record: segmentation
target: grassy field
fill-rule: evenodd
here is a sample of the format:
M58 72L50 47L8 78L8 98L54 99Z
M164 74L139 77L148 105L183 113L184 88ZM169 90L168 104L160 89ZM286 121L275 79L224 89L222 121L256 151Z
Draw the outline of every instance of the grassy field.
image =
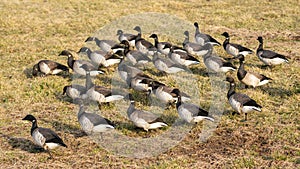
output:
M158 1L141 1L121 0L116 2L110 1L87 2L83 1L70 2L64 1L0 1L0 28L1 32L0 47L0 97L1 101L0 112L0 154L1 168L149 168L298 168L300 163L300 118L299 114L300 86L299 82L300 62L299 56L300 52L300 19L299 0L271 1L266 0L258 2L253 0L243 1L230 0L226 1L198 1L194 0L186 1L171 1L162 3ZM157 156L138 159L120 156L104 149L93 141L90 137L82 136L76 114L76 106L70 103L70 99L62 95L62 87L71 83L71 79L57 76L31 78L30 73L33 65L42 59L50 59L66 64L66 57L57 56L64 49L78 50L85 45L84 40L104 26L126 15L153 12L166 13L175 16L190 23L199 22L200 30L210 34L223 43L224 38L220 34L226 31L231 35L231 42L239 43L256 51L258 44L256 37L262 35L265 39L265 48L271 49L288 56L290 60L289 64L280 65L271 70L261 68L262 64L255 55L247 56L246 68L266 75L272 78L273 82L265 86L254 89L243 89L239 84L237 90L250 96L263 106L263 112L250 114L248 122L241 122L243 116L231 115L232 109L227 102L217 128L211 137L204 143L198 140L202 129L202 125L195 126L181 142L169 150ZM48 159L48 154L35 150L30 133L30 124L21 120L25 115L31 113L38 118L40 126L52 128L60 135L69 147L54 151L54 159ZM118 117L116 108L113 103L111 106L104 106L104 110L109 118L120 123L118 130L132 137L148 137L156 135L165 131L152 131L148 133L132 130L132 124L122 116ZM205 68L203 63L191 69L197 74L201 106L207 110L213 101L210 78L204 75ZM228 57L222 47L217 47L216 52L222 56ZM98 84L102 82L108 78L100 77ZM161 79L170 83L166 77Z

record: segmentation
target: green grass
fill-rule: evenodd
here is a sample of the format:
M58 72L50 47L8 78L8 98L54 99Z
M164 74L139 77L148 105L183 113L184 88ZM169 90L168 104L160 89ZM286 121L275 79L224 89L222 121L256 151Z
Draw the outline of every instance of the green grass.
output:
M30 2L8 1L0 2L0 29L1 33L0 46L0 128L0 154L1 168L48 168L52 167L67 168L85 168L89 167L100 168L239 168L256 168L260 167L283 168L299 168L300 132L299 104L300 96L299 74L300 70L299 57L300 52L299 11L298 2L293 0L281 1L238 1L234 0L224 1L188 1L174 0L162 3L158 1L129 1L121 0L116 3L109 1L86 2L82 1L71 2L63 1L38 1ZM262 112L250 114L248 122L241 122L243 116L230 115L232 110L227 101L224 108L224 113L213 135L204 143L198 140L203 131L202 124L195 126L187 136L176 146L158 156L139 159L123 157L108 151L95 143L90 137L81 137L80 126L77 121L76 108L67 97L62 96L62 87L71 83L71 79L58 76L51 76L43 78L32 78L29 74L33 65L42 59L50 59L66 64L66 57L57 56L62 50L67 49L77 51L83 46L86 38L93 35L101 28L122 17L132 14L138 14L145 12L158 12L173 15L189 23L198 22L202 31L210 34L221 42L225 39L220 34L226 31L232 36L231 41L242 44L255 50L258 44L256 40L257 36L262 35L265 39L265 47L286 55L290 58L290 63L276 67L272 70L259 68L262 64L254 54L246 58L246 69L262 73L274 79L272 83L256 89L242 89L238 83L238 90L249 95L264 107ZM30 134L30 124L21 120L28 112L36 116L40 126L52 128L61 136L68 146L68 149L59 149L54 152L55 160L48 160L48 153L35 151ZM126 112L119 112L119 108L113 104L108 106L103 106L103 114L119 124L117 130L123 134L132 138L153 137L168 131L168 128L147 133L134 129L132 123L125 118ZM200 99L194 101L200 103L202 107L208 110L214 98L209 77L203 75L204 63L192 68L197 76ZM164 120L171 122L177 118L176 109L172 108L163 115ZM177 85L171 78L152 76L171 85ZM101 77L96 83L102 85L111 78L113 74L109 74L107 78ZM222 47L217 47L216 51L220 56L228 57ZM150 109L143 106L144 101L137 104L139 108ZM170 38L164 35L159 40L167 40ZM182 43L178 41L173 43Z

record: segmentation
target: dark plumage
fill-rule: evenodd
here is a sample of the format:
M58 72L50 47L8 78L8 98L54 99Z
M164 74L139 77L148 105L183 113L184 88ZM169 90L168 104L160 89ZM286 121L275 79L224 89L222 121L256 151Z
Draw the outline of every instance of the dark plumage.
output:
M171 60L178 64L182 65L187 66L198 64L200 63L198 59L197 59L191 55L185 50L179 47L172 45L166 44L164 48L170 48L170 52L168 56Z
M230 37L228 33L226 32L222 33L224 34L220 34L222 35L226 38L223 43L223 47L226 52L230 55L234 57L236 57L240 54L244 55L245 56L249 54L252 54L253 52L253 51L245 47L238 44L230 43Z
M112 40L100 40L96 37L88 37L85 42L95 41L96 45L102 49L102 50L106 52L110 52L111 51L111 47L117 45L118 43L116 41Z
M137 49L138 50L144 54L149 55L153 55L153 52L157 50L156 49L151 42L148 41L143 38L142 37L141 32L141 28L138 26L137 26L133 29L136 30L138 33L137 38L135 40L135 46Z
M67 66L61 64L54 61L48 60L42 60L33 66L33 70L32 72L33 76L37 76L41 73L40 77L41 76L50 75L48 74L54 75L64 71L69 72L69 70Z
M280 64L285 62L288 63L288 58L287 60L286 56L282 55L270 50L264 50L263 47L263 39L260 35L257 39L259 41L259 45L257 49L256 54L261 61L266 65L271 66Z
M206 54L208 52L212 45L210 43L206 43L203 45L202 45L198 43L193 43L189 41L189 33L190 32L186 31L184 32L185 38L185 39L183 43L183 48L189 53L193 55L202 56Z
M52 156L50 152L50 150L55 148L59 146L66 147L68 147L67 146L57 134L53 131L51 129L38 127L36 118L32 115L29 114L21 120L26 120L32 122L31 132L31 136L32 136L35 143L46 150L49 154L52 159Z
M130 34L126 33L128 34L124 34L122 30L117 30L118 39L121 43L123 40L127 40L130 44L130 46L135 46L135 40L137 37L137 35Z
M227 80L230 84L230 87L227 94L227 97L231 106L237 113L242 114L242 113L245 114L245 122L247 119L247 114L256 111L261 111L262 106L256 103L256 101L252 99L248 96L244 94L235 92L235 85L234 80L233 78L228 76L227 78L226 76L226 82Z
M220 43L215 39L211 36L207 34L201 33L199 30L199 26L197 22L195 22L194 25L196 29L195 32L195 41L201 45L210 44L214 46L219 46L222 44Z
M157 34L153 34L148 38L153 38L154 40L154 46L156 47L157 51L163 54L168 55L170 51L170 50L169 48L165 48L164 50L164 46L167 44L172 45L171 43L167 42L159 42Z

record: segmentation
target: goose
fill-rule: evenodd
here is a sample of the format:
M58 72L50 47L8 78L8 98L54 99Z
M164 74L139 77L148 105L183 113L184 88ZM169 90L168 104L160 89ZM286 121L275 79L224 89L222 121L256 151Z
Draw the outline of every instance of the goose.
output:
M182 100L182 98L181 93L179 89L174 89L173 93L174 92L177 95L178 99L176 103L176 108L179 115L182 119L189 123L197 123L203 120L204 119L212 121L214 121L214 118L209 115L209 113L198 106L194 104L188 103L184 103Z
M116 53L101 51L102 50L90 51L92 50L86 47L82 47L79 51L78 53L87 53L87 55L92 62L98 65L106 67L112 66L117 64L120 63L123 58L123 52L122 50L118 50Z
M253 51L249 49L238 44L230 43L230 37L228 33L226 32L222 33L224 34L220 34L222 35L226 38L224 42L223 43L223 47L226 52L230 55L234 57L237 57L238 54L241 54L245 56L249 54L252 54L253 52Z
M267 77L264 75L258 73L246 71L244 68L244 56L240 54L236 57L239 59L240 63L240 65L238 69L237 74L238 80L245 84L247 86L245 87L251 86L255 88L255 87L260 86L266 84L272 80L271 78Z
M128 79L127 83L131 89L132 88L134 90L141 92L148 92L150 94L152 89L150 83L154 80L149 76L147 75L142 72L143 73L139 73L133 77L129 79Z
M133 29L135 30L139 33L138 34L135 40L135 47L141 52L146 55L153 55L153 53L156 49L151 42L148 41L141 37L141 28L138 26L137 26Z
M86 94L89 99L92 100L96 101L101 105L102 102L106 103L123 99L124 98L122 95L112 94L112 90L102 86L96 86L92 81L91 77L90 72L87 65L83 64L81 67L86 70L86 90L87 90Z
M123 42L121 41L126 40L129 42L130 46L135 46L135 40L137 36L138 35L128 34L124 34L122 30L117 30L117 33L119 42Z
M133 99L132 95L130 93L129 97L130 101L130 104L127 110L127 114L129 119L134 123L134 125L140 128L142 128L146 131L148 131L150 129L154 129L168 126L167 124L160 119L158 115L152 113L147 111L141 110L135 108L135 102Z
M67 56L68 58L68 63L67 61L69 68L70 68L76 73L80 75L84 76L86 75L86 71L82 68L80 67L84 64L88 66L91 71L90 70L90 75L93 76L95 76L99 74L104 74L104 71L98 70L97 69L91 62L83 60L74 60L74 58L71 52L66 50L64 50L58 55L61 56Z
M148 37L151 38L155 39L154 40L154 45L158 52L162 53L163 54L168 55L170 51L170 49L168 48L163 49L165 48L163 47L167 44L172 45L171 43L167 42L160 42L159 43L157 34L152 34Z
M123 40L120 44L123 44L124 46L124 54L129 60L133 65L138 66L144 65L152 60L145 54L137 50L132 50L130 49L130 45L128 41L127 40Z
M65 94L69 97L73 99L73 100L77 98L81 98L85 99L86 97L85 98L86 94L85 96L87 89L86 91L86 87L81 85L75 84L71 84L73 85L68 85L64 86L63 91L63 95L65 95Z
M100 49L106 52L110 52L111 51L111 47L117 45L117 42L113 40L100 40L96 37L89 37L84 41L86 42L95 41L96 44L99 48L100 46Z
M271 66L281 64L285 62L286 63L288 63L289 62L286 56L282 55L270 50L264 50L263 47L263 39L260 35L257 39L259 41L259 45L257 49L256 54L261 61L266 65Z
M203 55L203 61L206 67L209 71L217 73L221 72L225 73L229 71L235 71L237 68L231 63L226 61L222 58L213 54L212 51L212 46L207 54Z
M21 120L26 120L32 122L31 133L31 135L35 143L42 148L47 151L50 156L50 158L53 158L50 152L51 149L54 149L60 146L64 147L68 147L67 146L59 136L52 130L48 128L44 128L38 127L37 123L37 119L33 116L34 115L28 114Z
M198 44L200 43L193 43L189 41L189 32L187 31L184 32L185 38L185 39L183 43L183 48L189 53L193 55L200 56L202 56L207 53L209 49L211 46L210 42L203 45Z
M165 58L158 56L158 52L156 52L153 57L153 59L152 61L155 67L160 71L164 73L169 74L176 73L181 71L185 71L185 67L181 65L177 64L170 59L169 58Z
M235 92L235 83L233 78L227 75L226 80L230 83L230 87L227 94L227 97L231 106L236 112L240 114L243 113L245 114L245 121L247 121L247 114L256 111L261 112L262 110L261 111L262 106L258 105L256 101L252 99L248 96L246 94L238 93Z
M165 85L165 84L158 83L155 81L154 80L151 84L152 91L151 92L161 101L165 103L173 104L173 103L177 102L178 98L176 91L177 90L179 89L171 87ZM183 102L189 101L192 99L187 94L182 92L181 94L182 98L181 96Z
M222 44L220 43L215 39L211 36L207 34L201 33L199 30L199 26L197 22L194 22L195 30L196 28L195 33L195 41L201 45L210 44L214 46L219 46Z
M76 98L75 103L79 105L79 111L77 115L78 121L80 123L81 127L85 133L89 135L99 133L102 139L102 133L111 131L115 129L115 124L106 118L104 118L99 115L95 113L85 111L85 108L81 99L77 99Z
M38 75L42 76L51 75L55 75L59 73L64 71L69 72L69 70L67 66L61 64L54 61L48 60L40 60L38 63L33 66L33 70L32 72L33 76L38 76Z
M123 63L121 62L118 66L118 73L122 80L126 81L125 82L129 81L127 80L130 79L137 75L137 74L142 73L142 70L139 69L135 67L131 66L130 66L124 62Z
M186 52L186 51L179 47L179 48L173 45L166 44L164 48L170 48L170 52L168 56L171 60L178 64L182 65L187 66L198 64L200 63L199 60L194 57Z

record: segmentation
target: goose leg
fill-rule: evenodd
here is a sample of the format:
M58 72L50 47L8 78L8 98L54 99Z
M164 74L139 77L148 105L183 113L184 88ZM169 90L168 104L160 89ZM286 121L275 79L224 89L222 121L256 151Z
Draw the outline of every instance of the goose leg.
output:
M50 151L51 150L46 150L49 155L49 159L53 159L53 157Z

